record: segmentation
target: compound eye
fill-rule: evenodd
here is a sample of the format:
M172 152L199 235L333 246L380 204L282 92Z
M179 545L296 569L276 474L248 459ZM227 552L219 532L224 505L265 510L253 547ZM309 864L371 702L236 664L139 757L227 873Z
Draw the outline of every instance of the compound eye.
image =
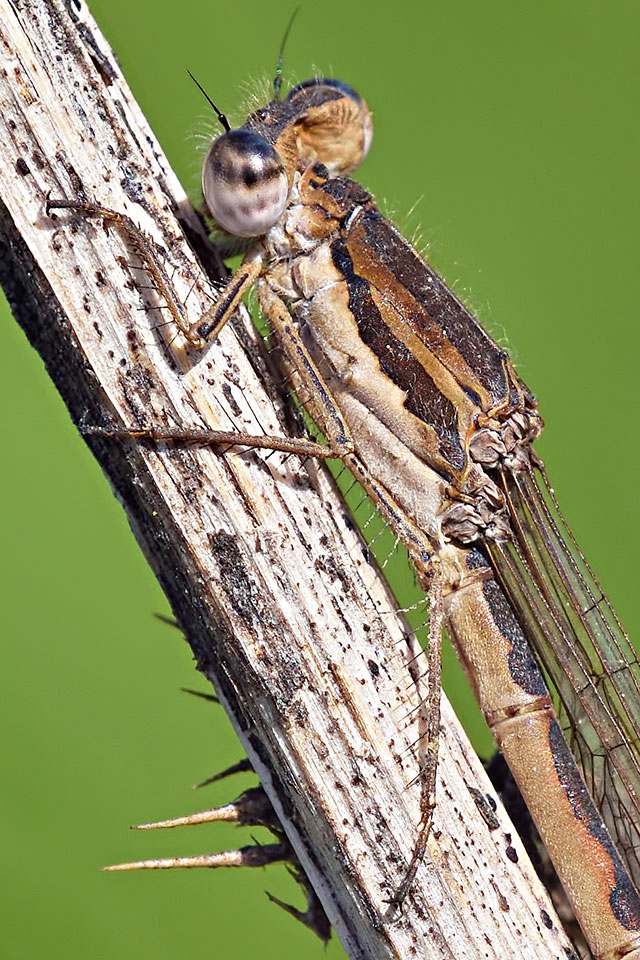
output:
M260 237L280 219L286 206L289 190L288 178L282 161L272 146L262 137L248 130L238 129L224 134L214 141L208 151L203 167L202 186L205 202L213 218L221 228L231 234L242 237Z

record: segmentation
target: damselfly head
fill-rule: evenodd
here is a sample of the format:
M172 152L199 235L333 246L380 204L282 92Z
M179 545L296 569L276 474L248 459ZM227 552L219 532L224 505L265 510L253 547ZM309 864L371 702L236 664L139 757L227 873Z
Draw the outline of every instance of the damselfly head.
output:
M213 141L205 158L202 180L204 200L210 214L221 229L236 236L249 238L261 236L277 223L284 212L296 171L302 172L312 163L320 162L326 166L330 175L344 175L360 164L368 151L372 137L371 115L365 101L348 85L333 79L314 78L295 86L284 100L274 100L250 115L242 128L229 131Z

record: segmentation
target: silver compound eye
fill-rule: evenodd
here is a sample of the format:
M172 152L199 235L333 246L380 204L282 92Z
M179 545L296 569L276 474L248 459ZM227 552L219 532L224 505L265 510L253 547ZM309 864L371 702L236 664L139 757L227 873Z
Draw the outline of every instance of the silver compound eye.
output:
M284 212L289 192L288 178L282 161L273 147L260 135L245 129L237 129L224 134L211 144L203 165L202 186L205 202L213 218L223 230L240 237L260 237L275 224Z

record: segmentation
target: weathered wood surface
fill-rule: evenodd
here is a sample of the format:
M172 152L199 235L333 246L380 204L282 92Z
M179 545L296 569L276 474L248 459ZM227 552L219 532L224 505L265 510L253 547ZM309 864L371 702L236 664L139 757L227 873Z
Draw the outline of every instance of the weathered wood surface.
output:
M391 594L369 562L327 474L313 463L234 450L221 457L210 450L97 439L89 440L187 636L203 673L213 682L291 842L351 958L565 958L568 945L507 817L498 807L499 827L490 830L473 797L494 792L449 708L444 705L437 808L428 854L401 913L391 911L388 901L400 883L415 840L420 793L414 744L419 735L419 691L411 680L408 664L417 653L393 607ZM154 310L154 294L137 289L132 254L116 230L66 215L46 217L46 196L85 196L127 214L167 250L167 266L195 321L208 300L207 284L175 217L197 245L204 238L200 224L125 84L112 54L85 7L78 3L0 0L2 159L0 165L0 272L17 318L43 358L77 424L241 427L252 433L281 431L277 390L266 380L262 354L246 315L204 352L187 351Z

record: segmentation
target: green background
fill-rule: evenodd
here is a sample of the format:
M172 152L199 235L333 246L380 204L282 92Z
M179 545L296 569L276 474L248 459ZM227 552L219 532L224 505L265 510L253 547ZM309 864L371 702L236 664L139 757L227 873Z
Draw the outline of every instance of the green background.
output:
M637 40L640 15L637 3L550 2L350 3L330 1L303 6L290 39L285 65L297 81L319 69L352 83L370 102L376 127L371 153L358 176L411 235L420 224L433 262L470 302L493 334L508 346L522 376L537 393L548 427L540 446L567 516L632 635L640 624L635 549L639 530L636 485L638 207ZM48 381L39 359L3 307L2 394L4 467L2 471L2 613L5 680L0 705L3 739L2 837L4 854L2 958L88 958L339 957L342 950L334 940L325 955L322 945L265 899L264 888L301 904L282 867L263 872L182 872L118 876L101 874L97 867L113 860L224 848L248 842L249 834L214 826L180 834L130 835L127 824L222 803L252 781L246 776L193 796L188 785L240 758L241 750L219 709L181 694L179 686L199 684L188 649L177 633L151 616L167 608L114 499ZM197 195L198 145L192 134L210 125L204 105L185 72L190 68L224 110L234 110L249 80L270 73L293 2L214 4L101 0L92 6L166 151L188 189ZM447 687L455 699L454 672L449 666ZM456 707L467 716L464 692Z

